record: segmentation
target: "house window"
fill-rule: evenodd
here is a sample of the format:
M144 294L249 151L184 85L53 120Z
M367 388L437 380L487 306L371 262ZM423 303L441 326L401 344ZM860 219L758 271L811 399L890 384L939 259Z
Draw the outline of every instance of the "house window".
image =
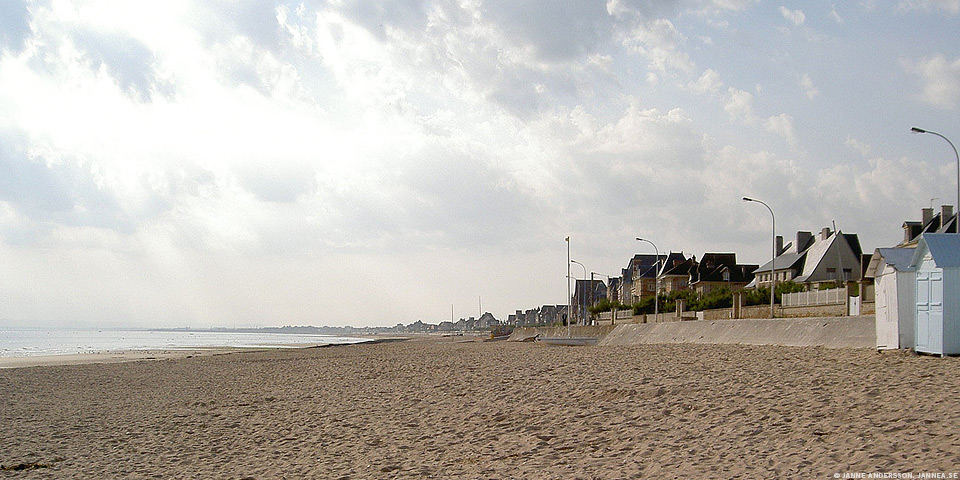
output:
M724 271L722 275L723 277L723 281L730 281L730 275L729 271Z

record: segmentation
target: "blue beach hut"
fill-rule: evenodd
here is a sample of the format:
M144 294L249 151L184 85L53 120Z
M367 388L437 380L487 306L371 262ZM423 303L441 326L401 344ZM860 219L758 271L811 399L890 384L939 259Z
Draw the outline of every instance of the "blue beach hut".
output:
M916 325L915 352L943 355L960 355L960 234L938 234L928 233L922 235L915 250L911 264L916 273Z

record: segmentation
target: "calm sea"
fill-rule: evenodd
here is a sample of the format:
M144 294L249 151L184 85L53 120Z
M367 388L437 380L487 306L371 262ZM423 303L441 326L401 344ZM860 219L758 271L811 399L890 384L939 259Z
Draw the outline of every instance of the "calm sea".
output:
M185 349L211 347L274 348L286 348L333 344L360 343L366 339L320 335L267 333L180 331L124 330L76 330L0 329L0 357L17 357L127 351L162 350Z

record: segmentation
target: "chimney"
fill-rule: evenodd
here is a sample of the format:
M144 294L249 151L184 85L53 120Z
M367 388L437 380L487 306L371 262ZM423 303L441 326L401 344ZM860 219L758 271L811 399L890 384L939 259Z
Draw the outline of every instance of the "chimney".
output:
M931 208L923 208L922 211L922 218L921 222L923 226L926 226L933 218L933 209Z
M783 236L778 235L777 237L776 235L776 243L775 241L776 249L776 255L779 256L783 251Z
M941 205L941 225L946 225L948 221L953 215L953 205Z
M824 240L828 239L831 233L831 231L829 227L825 227L821 230L820 235L820 240Z
M799 253L805 251L812 238L811 232L802 231L798 231L796 237L796 245L795 243L796 252Z

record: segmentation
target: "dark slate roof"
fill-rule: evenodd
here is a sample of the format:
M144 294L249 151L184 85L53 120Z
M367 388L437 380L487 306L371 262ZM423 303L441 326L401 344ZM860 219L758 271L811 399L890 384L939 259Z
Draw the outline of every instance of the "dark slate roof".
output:
M942 219L942 212L938 212L926 223L911 221L904 222L904 227L909 229L911 237L910 240L902 242L900 246L915 244L924 233L957 233L958 213L953 214L944 221Z
M858 235L854 233L842 233L841 231L841 235L847 242L854 254L859 258L861 257L863 253L859 240Z
M698 263L702 268L713 269L722 265L731 266L736 266L736 253L705 253Z
M754 271L757 265L720 265L713 268L705 268L700 270L698 278L694 279L694 283L699 282L716 282L747 283L754 279ZM724 272L729 272L729 279L724 279Z
M691 271L695 266L694 258L690 257L692 258L687 259L680 263L673 265L667 265L661 274L665 276L668 275L681 275L686 276L690 275Z
M640 276L643 278L653 278L656 274L655 268L657 264L658 258L657 254L636 254L629 263L626 269L624 269L624 277L632 277L635 271L640 272ZM660 263L666 261L668 257L666 254L660 254L659 257Z
M593 280L592 288L587 285L592 282L589 280L579 280L579 278L576 282L576 286L574 296L579 297L581 289L584 289L588 291L588 294L592 289L593 296L604 295L606 294L606 285L600 280Z

